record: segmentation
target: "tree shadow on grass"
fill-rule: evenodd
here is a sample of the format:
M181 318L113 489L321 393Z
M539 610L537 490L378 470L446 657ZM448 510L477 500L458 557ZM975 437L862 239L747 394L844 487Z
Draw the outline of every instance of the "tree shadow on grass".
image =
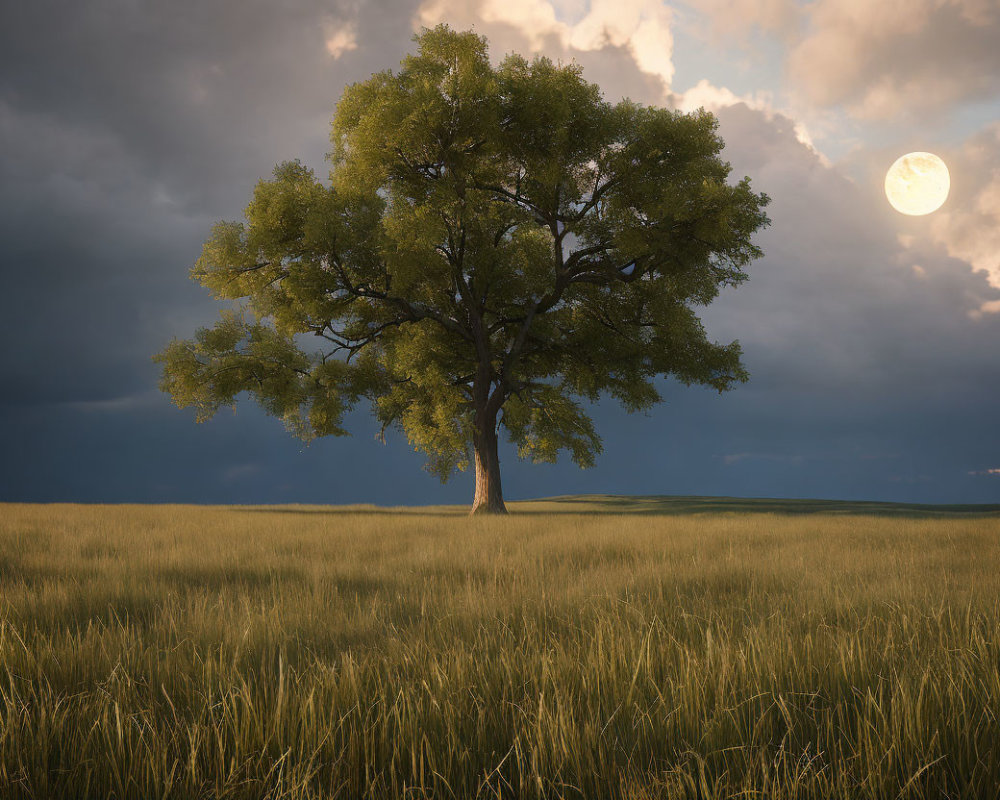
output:
M867 515L919 519L952 518L1000 518L1000 504L929 504L807 499L756 498L679 496L568 495L521 501L507 501L512 516L564 514L607 515L670 515L767 513L785 515ZM409 516L425 518L454 519L468 514L468 506L383 507L371 505L348 506L239 506L232 509L254 513L324 515L337 516Z
M683 496L636 496L580 495L545 498L524 503L535 508L517 509L518 513L568 513L666 515L766 513L788 515L802 515L815 514L888 516L919 519L961 517L1000 517L1000 504L928 504L807 499L753 498Z
M291 505L289 506L232 506L230 510L253 513L351 516L411 516L425 518L453 519L468 514L468 506L409 506L405 507L365 505L361 506L352 505L338 506L305 506Z

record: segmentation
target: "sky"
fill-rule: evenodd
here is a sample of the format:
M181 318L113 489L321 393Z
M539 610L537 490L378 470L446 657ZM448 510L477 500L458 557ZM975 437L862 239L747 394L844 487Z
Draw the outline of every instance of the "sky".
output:
M187 276L214 221L240 219L255 183L281 161L297 158L325 175L331 114L345 86L396 66L421 28L443 22L487 36L494 61L513 51L578 62L609 99L716 113L733 174L771 196L771 225L757 240L767 255L749 266L750 281L721 295L702 315L712 339L741 341L751 381L724 395L663 380L664 405L631 416L610 400L592 408L606 450L593 469L520 462L510 447L500 450L507 499L581 493L718 495L1000 503L1000 46L1000 5L994 0L495 0L286 0L176 0L172 2L37 0L0 5L0 501L260 503L468 503L474 486L470 473L440 484L400 433L378 443L376 426L363 408L348 417L354 436L304 444L247 401L201 425L159 391L154 352L216 319L217 304ZM906 217L889 207L882 188L885 172L898 156L911 151L933 151L949 165L953 187L943 208L925 217Z

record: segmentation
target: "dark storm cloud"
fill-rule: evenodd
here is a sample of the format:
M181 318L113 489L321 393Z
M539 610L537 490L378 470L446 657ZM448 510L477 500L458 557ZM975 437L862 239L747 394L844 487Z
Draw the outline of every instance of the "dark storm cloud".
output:
M179 202L217 205L217 198L241 199L227 182L248 180L242 168L258 166L274 152L288 148L304 156L321 156L325 148L325 128L332 106L346 81L364 75L385 63L386 50L396 56L409 37L407 14L385 14L385 4L336 2L177 2L152 4L121 2L55 3L43 2L7 4L0 36L0 97L18 112L39 115L77 137L109 138L144 167L145 177L164 183ZM331 57L323 44L331 31L352 26L367 38L369 46L346 53L340 62Z
M906 218L892 210L883 198L880 175L872 175L862 183L850 180L795 139L792 121L738 104L718 111L734 176L751 175L756 188L770 194L773 225L758 238L768 257L751 268L753 279L709 309L706 315L722 337L733 335L754 346L758 367L775 380L781 377L825 390L844 385L866 393L920 388L921 394L992 386L1000 379L1000 360L991 358L982 345L1000 335L1000 315L976 315L981 304L1000 298L1000 290L990 286L985 274L971 271L967 263L949 257L943 250L913 250L900 243L900 237L933 224L928 218Z
M255 181L283 159L297 157L323 173L329 118L345 84L396 64L409 48L416 3L136 3L103 1L86 3L7 3L0 12L0 259L4 290L1 296L0 499L169 500L216 502L373 502L466 501L468 476L440 490L400 435L381 448L364 413L354 415L356 438L323 440L306 449L258 411L246 406L198 427L157 391L152 352L214 318L214 304L186 275L213 220L238 218ZM741 338L753 381L726 396L665 382L666 404L647 415L628 416L610 402L594 409L607 450L595 469L518 465L510 448L503 452L506 488L513 497L572 492L739 494L986 501L1000 496L998 429L993 410L1000 383L993 343L1000 339L1000 314L969 315L998 296L982 275L936 249L901 246L899 222L876 190L847 179L797 140L790 120L737 104L719 113L735 178L749 173L756 188L773 195L773 227L760 238L768 257L750 267L751 280L705 310L708 331L718 339ZM624 47L581 53L587 78L601 82L609 95L656 101L663 84L640 71ZM338 30L354 34L358 46L333 58L325 43Z
M204 294L188 284L185 273L214 219L238 217L254 181L280 160L299 156L322 172L330 113L344 86L403 54L410 35L408 15L386 15L378 3L136 3L122 2L58 3L44 2L5 4L0 19L0 224L5 289L0 305L0 331L6 344L3 404L100 399L149 388L148 357L169 338L209 318L212 309ZM368 37L368 45L333 59L324 39L344 27Z
M990 345L1000 337L1000 314L978 314L979 307L1000 297L984 275L939 249L913 249L902 244L930 220L905 218L890 209L882 194L880 174L856 183L828 166L795 139L792 121L737 105L720 110L721 130L736 175L750 174L756 187L772 196L772 227L759 238L767 257L751 267L752 279L737 291L727 293L704 314L710 330L723 339L739 337L753 381L733 394L729 410L736 415L732 453L758 454L731 464L767 474L777 468L768 455L800 456L801 462L788 461L788 471L815 475L810 493L821 492L824 482L848 480L837 471L860 470L870 486L878 473L893 495L942 499L959 494L982 499L999 488L986 481L969 482L962 470L987 467L1000 450L1000 429L994 412L1000 391L1000 360Z

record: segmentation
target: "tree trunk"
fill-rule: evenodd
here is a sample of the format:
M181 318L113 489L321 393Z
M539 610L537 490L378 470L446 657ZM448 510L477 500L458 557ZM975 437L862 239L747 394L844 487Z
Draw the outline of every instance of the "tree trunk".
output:
M476 478L475 495L471 514L506 514L507 510L503 499L498 452L498 438L495 417L491 420L483 419L486 415L477 415L476 430L474 434L475 470Z

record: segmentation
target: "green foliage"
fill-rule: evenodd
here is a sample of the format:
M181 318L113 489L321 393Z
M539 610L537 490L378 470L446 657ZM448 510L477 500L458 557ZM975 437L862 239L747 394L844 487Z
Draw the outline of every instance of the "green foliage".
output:
M385 71L347 89L333 119L330 183L326 185L298 161L283 164L257 185L243 221L217 224L191 274L221 299L239 301L241 308L189 342L175 341L161 355L163 386L180 406L194 406L202 420L246 391L303 437L343 433L343 414L365 399L384 428L400 427L442 478L469 463L469 445L476 430L500 423L523 456L549 461L564 449L581 465L592 464L601 442L580 402L609 394L633 412L661 401L654 381L663 375L724 390L746 379L738 344L709 341L694 309L747 278L743 268L761 254L750 236L767 223L766 196L753 193L747 179L730 186L715 118L704 111L688 114L603 99L598 87L585 81L578 66L510 55L495 69L489 62L485 39L439 26L416 37L418 48L395 72ZM322 349L307 353L310 336Z

